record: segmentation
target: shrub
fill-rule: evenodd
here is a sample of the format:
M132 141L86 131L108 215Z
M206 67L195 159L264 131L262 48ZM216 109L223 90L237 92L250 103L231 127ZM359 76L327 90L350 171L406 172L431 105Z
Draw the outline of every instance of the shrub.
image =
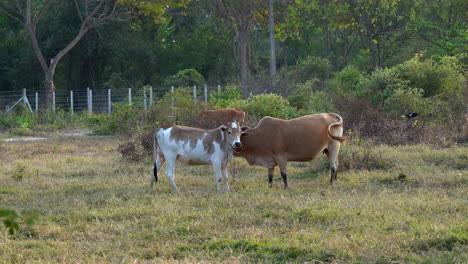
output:
M460 93L465 85L465 79L463 75L462 64L456 57L444 57L439 60L441 61L436 62L431 59L422 60L421 55L416 55L414 58L396 66L394 68L401 78L409 81L409 86L420 88L424 91L424 97L430 97L438 95L449 98Z
M419 115L426 116L431 113L430 111L434 108L430 106L431 102L426 98L423 97L423 90L418 88L406 88L408 89L397 88L386 100L384 104L384 108L389 116L395 118L399 118L402 114L406 114L408 112L417 112Z
M241 99L242 97L239 87L235 86L227 86L226 88L219 92L219 95L217 90L212 92L209 94L210 98L210 103L218 107L219 108L226 108L230 105L232 101Z
M290 106L288 101L280 95L274 94L261 94L259 95L252 96L246 100L240 100L232 102L228 107L236 107L244 110L247 114L250 120L255 122L259 120L265 116L269 116L279 118L286 119L296 115L297 110Z
M134 107L128 104L114 104L114 110L110 116L104 113L100 114L94 114L86 118L86 122L87 121L86 125L91 129L94 134L98 135L131 134L131 131L135 129L142 122L143 110L139 108Z
M339 159L339 171L354 170L371 170L388 169L394 166L394 163L386 157L384 158L382 155L382 151L377 148L375 144L370 141L358 138L353 135L352 132L349 132L351 139L347 144L343 145L340 150Z
M317 90L317 84L318 80L310 80L302 84L298 84L294 92L290 96L288 100L292 106L298 108L297 116L301 116L309 114L321 113L328 112L336 112L332 98L326 91Z
M368 92L371 100L374 105L382 106L389 97L393 94L394 90L399 89L406 90L408 87L409 81L401 79L398 72L393 69L378 69L371 73L370 77L364 79L362 83L360 90Z
M352 65L349 65L339 72L335 74L333 78L327 82L327 87L332 93L344 96L349 96L349 95L360 98L365 95L367 91L364 86L361 85L365 78L364 74L362 72Z
M327 79L332 67L330 63L327 59L317 57L309 56L300 61L298 64L292 66L288 68L289 73L289 77L293 82L297 82L301 83L312 79L316 79L323 80Z
M174 90L174 93L166 93L162 99L155 103L148 114L147 118L149 122L146 124L151 126L155 124L175 124L191 126L193 121L193 116L209 108L207 105L200 101L194 102L192 91L189 89L180 88ZM172 108L172 99L174 102L174 112Z
M200 86L204 84L205 82L204 77L194 69L187 69L179 71L177 74L168 77L164 82L164 85L168 86L181 87L191 87L195 85Z

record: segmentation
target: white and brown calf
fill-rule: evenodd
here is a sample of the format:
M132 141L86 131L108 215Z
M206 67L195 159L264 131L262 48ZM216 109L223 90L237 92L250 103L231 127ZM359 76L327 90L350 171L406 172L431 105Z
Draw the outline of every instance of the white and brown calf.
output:
M229 161L232 157L233 152L233 148L241 147L240 137L241 131L238 122L232 122L225 126L221 126L214 129L206 130L195 128L175 125L162 127L154 134L154 163L151 182L151 190L154 184L158 179L158 173L166 162L166 174L174 190L178 192L174 179L174 172L176 160L191 165L212 165L214 169L218 191L221 191L221 175L224 180L226 191L229 191L227 167Z

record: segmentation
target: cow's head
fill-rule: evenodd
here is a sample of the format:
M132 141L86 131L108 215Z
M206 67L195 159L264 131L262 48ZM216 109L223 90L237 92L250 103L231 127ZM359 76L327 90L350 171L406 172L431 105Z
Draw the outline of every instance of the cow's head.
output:
M221 126L220 128L223 132L225 135L226 143L230 145L233 148L237 148L241 147L240 134L241 136L241 128L238 122L234 121L233 122L229 122L226 126Z

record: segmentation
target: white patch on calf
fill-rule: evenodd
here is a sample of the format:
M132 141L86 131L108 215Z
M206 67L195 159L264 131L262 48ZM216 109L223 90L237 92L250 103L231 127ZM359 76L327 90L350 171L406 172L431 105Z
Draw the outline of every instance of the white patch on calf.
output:
M237 124L234 122L232 123L230 124L232 124L232 128L236 129L237 128Z
M208 164L210 161L210 157L204 148L202 139L198 139L196 144L194 148L191 147L190 141L183 141L179 142L177 154L178 156L178 160L179 160L186 163L201 164Z

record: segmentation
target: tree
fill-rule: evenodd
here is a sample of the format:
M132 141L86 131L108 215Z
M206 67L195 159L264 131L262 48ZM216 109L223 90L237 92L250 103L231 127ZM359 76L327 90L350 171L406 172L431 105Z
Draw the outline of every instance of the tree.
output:
M89 30L107 20L116 18L120 10L117 8L118 0L105 0L101 1L95 0L88 0L80 1L76 0L59 3L55 0L47 0L35 1L27 0L23 1L17 0L5 0L0 2L0 11L6 14L21 24L27 32L31 40L33 48L44 74L44 91L46 95L46 104L49 109L52 104L52 92L55 90L53 82L56 68L61 59L76 45ZM41 19L53 3L57 4L68 5L75 4L77 14L81 22L80 26L73 39L70 40L66 46L61 49L55 54L49 54L46 56L40 46L37 35L38 25ZM49 56L51 59L47 59Z
M252 35L252 26L256 15L261 6L260 1L256 0L217 0L217 12L221 19L223 19L226 23L234 28L236 32L235 40L237 41L238 45L241 88L243 97L246 98L249 94L248 84L249 76L249 52Z
M466 22L467 18L466 11L468 8L468 2L464 0L420 0L416 2L417 8L415 8L418 19L415 21L413 26L416 34L422 39L427 42L433 47L430 53L434 53L439 56L452 55L465 52L467 49L467 37Z
M151 16L158 22L162 21L162 17L169 5L182 6L186 4L190 0L164 0L160 1L154 0L75 0L71 1L51 0L0 0L0 12L2 12L21 24L26 31L31 40L34 51L44 74L44 91L46 95L46 106L51 109L52 103L52 93L55 89L54 83L54 77L57 66L60 61L83 37L89 30L109 20L121 20L120 16L126 13L128 7L138 13ZM73 5L79 21L73 37L64 47L59 48L56 52L49 54L45 54L38 37L38 32L41 28L41 20L44 16L53 6L55 10L61 11L69 7Z
M276 62L275 41L274 20L274 9L273 0L269 0L269 27L270 47L270 78L272 83L274 77L276 74Z

